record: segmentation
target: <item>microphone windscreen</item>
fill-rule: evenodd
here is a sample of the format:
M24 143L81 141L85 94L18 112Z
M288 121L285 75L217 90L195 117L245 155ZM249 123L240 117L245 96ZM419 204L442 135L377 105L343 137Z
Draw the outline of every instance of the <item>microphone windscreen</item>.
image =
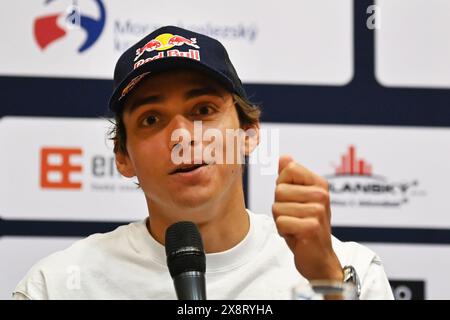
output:
M197 227L193 222L187 221L181 221L171 225L166 231L165 240L165 245L168 267L172 278L182 273L190 271L196 271L204 273L206 269L206 260L201 236Z

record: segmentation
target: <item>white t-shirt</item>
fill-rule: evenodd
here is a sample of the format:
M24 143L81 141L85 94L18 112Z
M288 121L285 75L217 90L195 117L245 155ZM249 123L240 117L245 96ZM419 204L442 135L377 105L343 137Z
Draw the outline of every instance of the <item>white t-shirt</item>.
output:
M174 287L166 263L165 247L152 238L146 227L146 220L121 226L109 233L92 235L75 243L65 250L52 254L37 263L17 286L13 294L15 299L176 299ZM206 278L208 299L292 299L292 288L297 285L307 285L307 280L296 270L293 255L284 241L277 232L273 219L268 216L249 212L250 228L246 237L236 246L226 251L206 255ZM379 257L366 247L353 242L342 242L333 237L333 247L342 265L350 265L354 266L361 280L362 288L360 299L392 299L393 295Z

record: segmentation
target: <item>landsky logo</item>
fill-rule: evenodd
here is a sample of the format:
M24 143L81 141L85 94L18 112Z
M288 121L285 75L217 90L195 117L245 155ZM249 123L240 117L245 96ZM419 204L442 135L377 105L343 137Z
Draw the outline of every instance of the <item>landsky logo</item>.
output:
M78 49L79 54L87 50L97 41L103 30L106 18L106 13L104 5L101 0L93 0L98 8L99 18L95 19L87 15L83 14L81 8L78 4L77 0L73 0L71 4L67 7L66 11L58 12L53 14L37 17L34 21L33 27L35 39L39 47L44 50L53 43L63 41L69 32L78 32L80 29L86 33L86 38L83 43L81 43ZM46 0L44 5L48 5L60 0Z
M331 195L331 204L336 206L355 207L353 206L366 207L399 207L409 203L412 197L421 196L425 195L424 190L418 190L419 184L418 179L411 179L401 182L392 182L387 177L374 173L372 164L356 155L356 147L351 144L345 154L341 155L339 165L335 166L335 173L325 176L329 183L329 188Z

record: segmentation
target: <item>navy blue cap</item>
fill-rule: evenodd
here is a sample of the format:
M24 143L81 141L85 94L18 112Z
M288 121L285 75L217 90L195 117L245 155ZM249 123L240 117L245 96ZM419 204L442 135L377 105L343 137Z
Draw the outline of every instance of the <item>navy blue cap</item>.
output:
M149 75L163 71L182 68L190 68L201 71L216 79L232 92L247 100L247 96L235 69L232 64L225 48L219 41L208 36L173 26L165 26L154 31L142 39L124 52L117 62L114 73L114 90L109 102L110 109L115 112L120 111L124 99L140 80Z

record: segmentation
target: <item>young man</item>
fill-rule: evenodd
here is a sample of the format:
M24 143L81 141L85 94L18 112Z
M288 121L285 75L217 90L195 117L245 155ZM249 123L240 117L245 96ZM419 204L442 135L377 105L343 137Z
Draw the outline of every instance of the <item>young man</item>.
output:
M95 234L39 262L17 286L13 297L20 299L177 299L167 267L164 246L165 231L172 224L181 220L193 221L199 227L206 253L206 277L208 299L291 299L293 287L317 280L355 283L360 299L392 299L392 293L379 258L367 248L355 243L343 243L331 236L330 205L327 182L296 162L289 156L279 158L279 171L272 209L273 217L248 211L244 202L241 156L248 156L258 143L259 109L249 103L242 85L224 47L215 39L169 25L154 31L125 52L117 62L114 77L114 91L109 104L116 115L116 126L114 134L116 163L122 175L137 178L146 198L149 215L145 220L127 225L105 234ZM201 121L203 131L211 129L225 137L227 130L253 130L254 134L236 137L240 144L230 146L229 141L216 144L215 153L233 161L217 161L217 157L205 159L202 152L213 143L196 137L194 131L197 121ZM67 273L68 268L78 268L78 278L74 281ZM187 156L188 161L181 163L173 160L175 155ZM180 130L187 134L189 140L174 137Z

